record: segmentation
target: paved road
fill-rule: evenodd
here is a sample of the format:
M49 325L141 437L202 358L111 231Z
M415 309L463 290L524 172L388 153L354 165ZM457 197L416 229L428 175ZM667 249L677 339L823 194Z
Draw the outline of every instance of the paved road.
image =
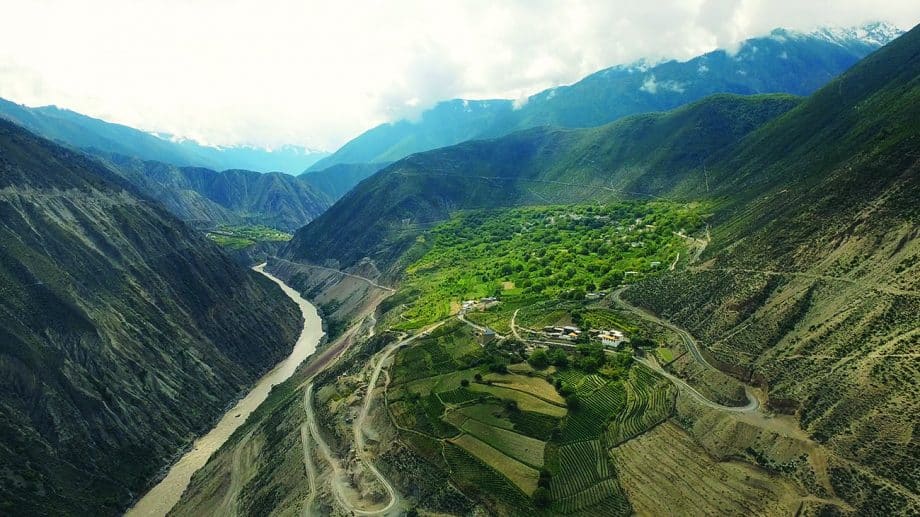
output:
M634 306L622 300L621 293L628 288L624 287L614 291L611 296L615 304L638 315L643 318L665 327L678 334L691 356L697 363L711 369L715 369L700 352L697 342L690 333L668 322L645 310ZM758 399L754 396L749 387L745 385L745 391L749 402L743 406L726 406L713 402L705 397L683 380L665 371L657 362L647 359L641 359L641 363L668 378L684 391L695 399L709 407L725 411L738 412L752 412L758 410L760 406Z
M632 305L622 299L621 294L626 288L616 289L613 293L613 299L614 303L634 313L639 315L643 318L665 327L673 331L678 334L685 346L695 361L709 368L714 368L703 356L698 348L698 344L694 338L686 331L659 317L644 309Z
M726 406L713 402L701 394L694 388L681 379L666 371L656 362L648 358L635 358L638 362L667 378L681 390L705 406L718 410L730 412L746 413L758 411L760 405L758 399L748 392L748 403L743 406Z

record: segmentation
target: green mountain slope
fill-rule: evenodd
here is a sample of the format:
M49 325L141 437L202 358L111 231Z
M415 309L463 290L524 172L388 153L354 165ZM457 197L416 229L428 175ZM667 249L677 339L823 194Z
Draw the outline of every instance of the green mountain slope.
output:
M920 411L916 366L920 323L920 70L920 28L916 28L829 85L799 107L751 136L743 151L725 162L727 186L741 195L730 198L701 267L676 275L663 277L631 291L631 298L683 325L702 338L718 361L769 388L770 397L781 407L795 412L806 431L840 455L830 466L830 478L838 495L863 512L887 514L915 513L920 509L917 416Z
M320 170L312 170L302 174L298 177L314 188L329 197L333 202L338 200L356 185L376 172L386 167L390 163L355 163L347 164L343 163L334 165L326 169Z
M70 147L102 153L113 153L182 166L192 166L205 167L217 170L236 169L248 169L262 172L279 171L290 173L299 173L327 154L293 146L285 146L271 151L248 146L213 147L200 145L193 141L173 141L123 125L108 122L54 106L47 106L31 108L0 98L0 117L10 120L41 136Z
M685 270L658 276L624 292L624 297L685 328L699 338L712 364L765 390L770 408L794 414L801 427L831 454L826 464L814 467L833 489L827 496L840 499L860 514L915 514L920 511L917 416L920 410L916 367L920 322L920 31L919 26L872 55L801 103L787 98L765 97L746 99L719 96L670 113L634 117L595 130L529 130L491 141L476 141L413 156L396 163L366 181L296 235L286 253L291 257L348 266L368 255L394 278L419 258L405 251L424 249L427 228L460 209L658 196L712 202L712 239L700 261Z
M389 269L420 233L458 209L573 202L595 199L660 196L669 193L691 194L705 192L705 182L700 182L704 165L711 157L730 152L747 133L798 104L798 98L780 95L747 97L720 95L672 112L639 115L599 128L576 130L541 128L516 133L500 139L475 141L411 156L392 165L359 185L314 222L297 232L286 252L288 256L319 262L333 260L346 267L369 255L383 271Z
M810 94L870 53L890 41L901 32L895 28L878 22L859 28L818 31L808 34L778 28L768 35L747 40L734 52L717 50L684 62L670 61L654 64L643 62L601 70L573 84L549 89L531 96L522 107L509 100L453 100L442 102L421 114L417 121L403 120L377 126L351 140L334 153L313 165L310 170L318 170L340 163L366 163L394 161L414 153L451 145L471 139L497 137L518 130L547 125L563 127L592 127L602 125L632 114L669 110L716 93L756 94L769 93Z
M45 515L113 515L123 510L194 434L206 430L229 402L290 350L299 332L298 310L271 282L236 265L198 232L194 232L99 163L37 137L5 121L0 123L0 367L0 514Z
M110 155L103 158L121 175L158 201L183 220L208 227L218 224L259 224L286 230L297 229L321 214L330 204L328 197L302 179L282 173L263 173L241 170L214 171L209 169L189 167L178 167L159 162L143 161L118 155Z

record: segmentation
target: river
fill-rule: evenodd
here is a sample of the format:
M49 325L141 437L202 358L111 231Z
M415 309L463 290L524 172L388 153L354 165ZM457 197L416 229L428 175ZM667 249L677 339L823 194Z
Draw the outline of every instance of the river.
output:
M166 477L150 490L125 515L129 517L161 517L166 515L176 504L187 487L194 473L205 465L210 456L214 453L267 397L272 387L288 379L302 362L315 351L318 344L323 335L322 322L314 306L302 298L299 293L285 284L279 279L264 271L265 263L253 268L279 285L286 295L296 302L300 309L304 319L304 326L291 354L260 379L250 392L225 414L213 429L194 443L193 448L171 467Z

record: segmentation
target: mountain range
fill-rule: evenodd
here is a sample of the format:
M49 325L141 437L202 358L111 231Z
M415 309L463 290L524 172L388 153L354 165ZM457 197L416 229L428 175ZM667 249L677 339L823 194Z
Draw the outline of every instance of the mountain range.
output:
M265 173L243 170L226 170L221 172L199 167L181 167L119 155L99 155L104 162L112 166L112 170L140 188L180 218L198 227L209 228L219 224L236 225L261 225L288 231L292 231L304 225L327 209L332 201L326 194L311 186L307 179L278 172Z
M410 156L387 167L353 189L317 219L297 232L286 251L288 257L348 267L368 256L384 271L389 271L423 231L448 217L456 210L534 204L567 203L637 197L691 196L708 195L702 171L710 166L709 189L724 190L729 179L721 176L710 162L735 152L749 133L798 105L801 98L785 95L738 96L725 94L711 97L672 112L635 115L598 128L582 129L533 128L493 140L477 140Z
M422 113L417 121L402 120L377 126L351 140L334 153L316 162L309 170L318 170L340 163L379 163L395 161L410 154L455 144L472 139L497 137L517 130L546 125L575 128L598 126L631 114L668 110L715 93L755 94L760 93L784 93L808 95L847 69L859 60L899 35L902 31L883 23L873 23L863 27L848 29L825 29L808 34L782 29L775 30L766 36L746 40L733 52L720 49L683 62L673 60L659 63L639 62L598 71L571 85L552 88L533 95L522 105L506 99L445 101Z
M45 138L79 149L107 154L112 153L181 166L203 167L216 170L243 169L265 172L279 171L293 174L301 172L328 153L289 145L270 150L249 146L214 147L202 145L187 139L176 139L168 135L159 136L123 125L108 122L54 106L46 106L33 108L0 99L0 117L10 120Z
M357 494L381 506L386 490L406 495L407 504L426 503L426 493L441 508L473 509L475 493L501 486L509 508L528 513L539 491L569 475L577 490L545 497L596 504L601 489L618 492L621 513L632 511L600 438L559 441L563 420L537 417L523 405L544 403L557 415L598 417L587 428L613 415L586 413L593 396L612 384L638 386L607 406L641 413L652 392L667 413L618 444L617 462L653 432L670 432L699 450L707 465L736 469L744 483L808 486L798 508L886 515L920 513L919 388L916 383L920 290L920 25L904 34L880 23L857 29L799 33L783 30L684 62L640 63L603 70L569 86L543 91L521 105L505 100L441 102L418 119L377 126L310 167L299 148L278 156L252 149L222 150L164 138L53 107L28 108L0 100L0 468L0 514L113 515L123 511L194 438L208 429L230 403L290 351L303 323L298 309L271 281L241 266L199 230L220 225L264 225L297 232L270 266L317 303L340 341L317 354L318 359L281 386L190 484L175 514L244 507L252 514L330 508L355 494L317 491L316 485L379 482L382 491ZM590 204L671 200L706 209L694 237L664 226L668 239L693 241L700 250L617 291L627 302L688 331L717 372L756 387L767 409L766 424L741 411L730 425L710 406L688 419L686 391L648 370L649 385L635 383L639 368L581 374L559 362L547 378L522 359L511 372L506 351L485 340L488 328L452 317L410 337L402 309L413 303L413 291L401 285L450 219L474 210L480 229L505 208L579 204L582 211L558 216L605 226ZM493 469L456 454L467 427L484 429L488 420L497 447L478 447L481 455L527 457L518 472L533 473L531 493L518 490ZM405 446L390 422L427 425L428 462ZM438 469L455 465L481 475L468 485L445 483ZM601 481L559 468L567 453L604 474ZM762 452L787 448L807 452L781 465L765 460ZM579 307L579 319L591 312L583 285L578 296L548 302ZM515 318L532 306L510 309L506 344L517 345ZM601 356L644 362L644 353L598 351ZM500 227L518 238L537 219ZM309 444L325 438L333 445L313 457ZM613 326L629 311L612 306L605 298ZM509 378L544 398L521 398ZM663 478L687 478L683 465L672 465ZM536 437L510 439L521 426L539 430ZM580 388L564 394L562 382L579 375ZM396 443L386 457L372 458L375 446ZM491 242L477 242L477 253L491 260ZM385 366L381 392L393 397L371 397ZM501 296L522 287L501 281ZM279 163L300 176L269 171ZM465 428L454 435L442 416ZM467 266L462 254L442 257ZM335 457L349 462L341 476ZM450 298L451 316L463 305Z

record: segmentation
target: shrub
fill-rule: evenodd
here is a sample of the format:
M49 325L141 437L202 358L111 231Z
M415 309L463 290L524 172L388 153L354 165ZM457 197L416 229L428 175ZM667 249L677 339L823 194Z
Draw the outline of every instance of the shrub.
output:
M538 348L531 353L528 359L530 365L537 369L544 369L549 365L550 361L548 356L545 350Z
M580 400L576 394L572 393L565 398L568 409L575 410L580 407Z
M535 505L541 508L547 507L551 502L551 498L550 493L548 489L541 486L534 491L533 496L533 500Z

